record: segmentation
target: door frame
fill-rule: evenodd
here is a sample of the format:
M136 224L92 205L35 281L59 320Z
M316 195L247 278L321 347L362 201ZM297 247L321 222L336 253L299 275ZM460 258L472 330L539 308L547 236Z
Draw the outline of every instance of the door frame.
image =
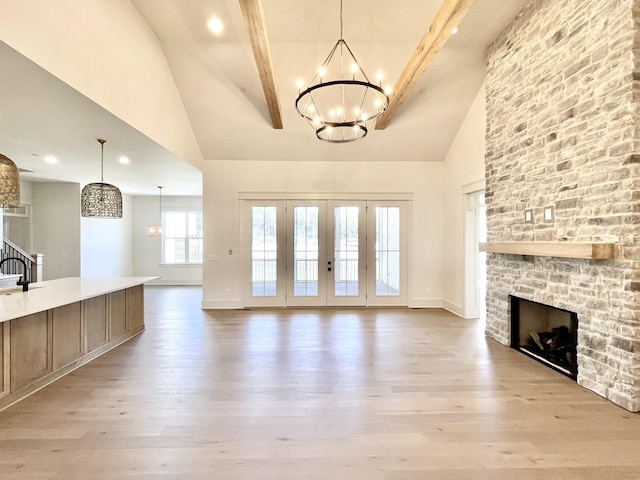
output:
M484 188L463 192L464 198L464 235L465 265L464 286L465 290L464 299L464 318L484 318L485 306L484 296L486 289L486 253L479 251L479 243L486 240L486 229L482 229L482 222L486 222L486 204L479 198L484 195Z
M345 202L350 200L367 202L368 206L376 204L385 204L390 205L402 201L403 211L402 227L404 234L403 262L405 266L401 281L404 288L404 294L398 297L377 297L371 294L370 280L371 272L375 272L375 267L367 269L367 297L366 306L408 306L409 290L411 286L409 282L411 267L411 243L407 240L411 238L412 222L412 207L413 193L323 193L317 194L273 192L240 192L239 196L241 217L240 227L242 277L240 281L244 305L248 307L255 306L272 306L288 307L286 298L282 298L281 303L264 302L267 297L261 297L262 302L258 304L253 301L257 297L252 297L250 288L251 282L251 243L248 238L246 213L251 211L246 205L258 203L273 204L274 201L282 201L284 205L288 201L300 201L323 200ZM278 260L285 258L286 254L286 241L284 245L278 245L278 251L285 249L283 254L278 253ZM278 266L278 279L285 268ZM370 227L367 223L367 236L370 236ZM278 218L286 218L285 212ZM367 251L367 257L371 252Z
M362 307L367 305L367 246L366 213L367 205L367 201L363 200L328 200L326 205L327 243L327 260L332 262L332 267L327 276L327 282L326 305L331 307L352 306ZM335 275L338 265L334 256L335 252L335 207L340 207L343 206L355 206L359 207L358 226L358 295L335 295Z
M306 306L315 307L324 307L327 303L327 285L328 281L327 270L327 224L326 220L327 214L327 202L323 200L285 200L285 206L286 214L285 218L286 230L285 246L286 254L286 299L285 306L300 307ZM317 247L318 251L317 262L317 295L313 296L294 295L295 285L296 262L294 245L295 225L294 216L296 207L318 207L318 242Z
M374 248L369 248L367 252L368 257L367 262L367 283L368 287L367 298L367 306L408 306L408 301L410 258L409 243L411 202L396 200L367 201L367 238L374 238L373 242L367 241L368 245L374 244ZM400 215L400 250L399 295L388 296L382 295L377 295L377 265L376 256L377 252L375 247L376 231L375 213L376 207L398 207Z
M244 306L251 307L284 306L285 302L286 283L285 268L286 243L277 242L276 280L276 296L253 296L252 229L252 207L259 206L276 206L276 225L277 231L285 232L285 200L270 200L256 199L254 200L240 202L240 217L241 261L242 295Z

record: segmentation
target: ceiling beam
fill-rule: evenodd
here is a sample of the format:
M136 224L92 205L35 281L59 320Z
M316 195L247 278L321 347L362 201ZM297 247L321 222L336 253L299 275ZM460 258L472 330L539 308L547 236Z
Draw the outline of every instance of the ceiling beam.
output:
M283 127L280 104L277 91L272 63L264 14L261 0L239 0L240 5L248 33L260 79L270 115L272 124L274 129L282 129Z
M458 26L472 6L476 0L444 0L442 5L399 78L391 93L389 107L376 121L376 130L381 130L386 128L397 113L421 78L449 39L454 29Z

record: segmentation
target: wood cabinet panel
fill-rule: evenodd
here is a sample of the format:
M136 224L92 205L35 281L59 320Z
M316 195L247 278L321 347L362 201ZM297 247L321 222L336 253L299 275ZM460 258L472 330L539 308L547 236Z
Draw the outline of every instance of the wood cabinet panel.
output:
M138 329L144 324L143 301L143 296L144 294L142 285L127 289L127 331Z
M107 343L108 339L107 319L106 294L83 301L84 311L84 319L86 342L86 351L89 352Z
M55 370L79 358L82 354L82 346L81 307L80 301L72 304L56 308L52 310L52 349L53 369Z
M35 309L45 303L58 304L53 297L23 304L13 304L2 312L5 316L0 324L0 410L9 405L27 396L80 366L87 363L144 330L144 290L143 285L123 286L121 290L112 291L109 285L118 281L105 279L106 285L98 286L103 292L63 306L48 308L39 312ZM79 279L61 279L64 288L78 288Z
M113 292L108 294L108 304L107 315L109 327L109 341L124 334L127 330L126 317L127 313L126 308L126 290Z
M50 357L50 331L47 311L15 319L10 322L10 390L14 392L28 385L37 379L52 371Z

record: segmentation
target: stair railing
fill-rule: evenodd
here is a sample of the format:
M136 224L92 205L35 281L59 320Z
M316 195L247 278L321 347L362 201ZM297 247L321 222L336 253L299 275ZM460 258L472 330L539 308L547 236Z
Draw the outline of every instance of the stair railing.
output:
M3 248L0 254L0 260L7 258L19 258L23 260L27 266L26 279L23 275L23 280L27 279L32 283L43 280L43 274L42 270L43 264L43 254L29 254L13 243L5 238L3 244ZM23 274L23 268L22 263L16 260L9 260L2 265L2 273L7 274Z

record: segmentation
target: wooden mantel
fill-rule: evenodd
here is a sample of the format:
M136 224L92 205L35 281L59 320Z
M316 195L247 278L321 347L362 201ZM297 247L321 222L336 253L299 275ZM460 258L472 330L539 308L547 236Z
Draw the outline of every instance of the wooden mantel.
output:
M568 258L589 259L614 259L615 251L613 243L559 242L525 242L513 241L511 242L496 242L480 243L479 247L480 251L492 253L541 256Z

